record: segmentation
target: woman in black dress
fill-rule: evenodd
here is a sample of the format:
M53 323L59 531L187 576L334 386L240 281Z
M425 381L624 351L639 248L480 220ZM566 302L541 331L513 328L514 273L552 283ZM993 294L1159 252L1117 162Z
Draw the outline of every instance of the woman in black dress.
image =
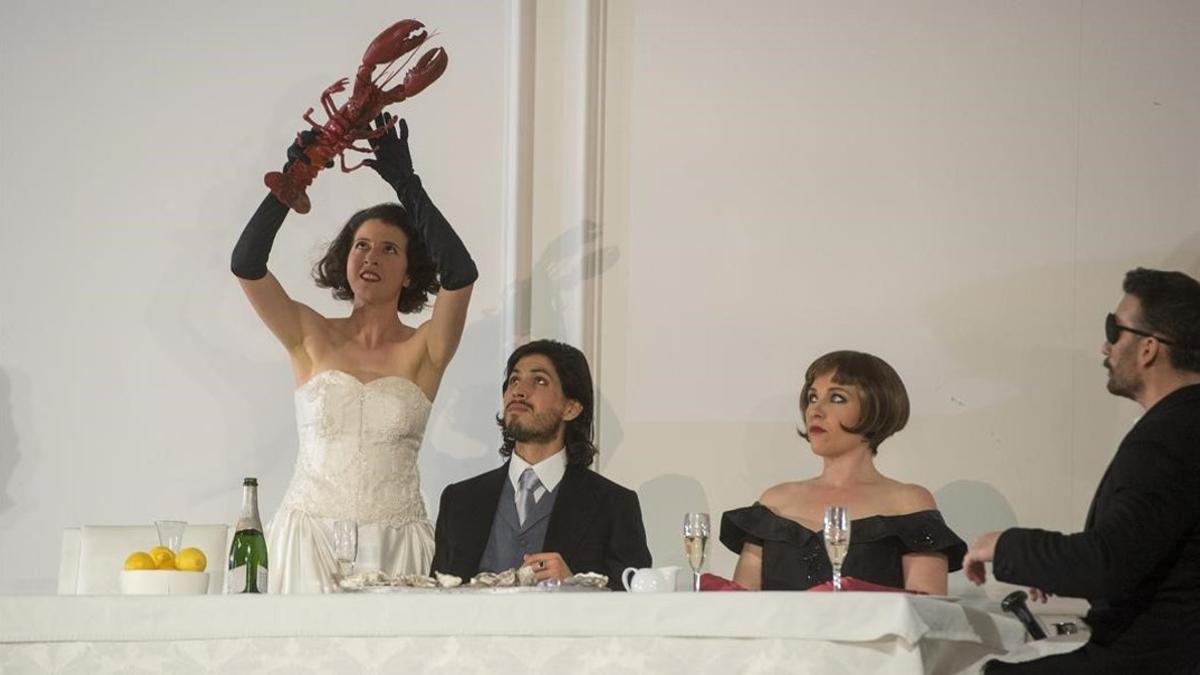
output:
M890 587L939 595L947 594L947 573L959 569L967 545L947 527L929 491L919 485L900 483L881 474L873 462L881 442L904 427L909 417L909 402L903 382L889 364L871 354L842 350L821 356L807 370L800 403L805 429L801 434L823 461L823 471L816 478L779 484L767 490L754 505L724 513L719 537L724 545L739 555L734 581L752 590L803 590L831 580L832 569L823 545L822 526L825 506L847 506L852 520L850 546L841 571L845 576Z

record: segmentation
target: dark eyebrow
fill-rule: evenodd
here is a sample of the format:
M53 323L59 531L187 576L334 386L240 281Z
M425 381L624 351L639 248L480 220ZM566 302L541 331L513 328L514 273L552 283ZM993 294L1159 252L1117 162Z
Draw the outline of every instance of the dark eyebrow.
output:
M547 370L543 368L539 367L534 367L526 371L522 371L518 369L514 369L510 374L509 377L523 372L531 374L541 374L552 378L552 374Z
M385 239L379 241L384 244L390 244L399 248L401 247L400 243L396 241ZM354 243L357 243L361 241L371 242L375 241L367 237L359 236L354 239Z
M550 375L550 371L535 365L528 370L523 370L515 368L510 372L509 377L527 372L531 375L535 372L540 372L541 375Z

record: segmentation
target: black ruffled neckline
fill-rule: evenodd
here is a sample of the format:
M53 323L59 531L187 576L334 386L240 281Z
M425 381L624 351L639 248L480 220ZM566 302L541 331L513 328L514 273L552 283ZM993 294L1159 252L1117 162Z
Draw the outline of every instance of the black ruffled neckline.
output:
M941 552L947 555L951 572L959 568L967 548L965 542L954 533L945 522L939 510L931 509L904 514L890 515L878 514L851 520L851 547L890 539L898 541L909 552ZM767 542L772 541L793 545L802 549L823 547L823 532L810 529L798 522L779 515L756 501L753 505L726 512L723 516L720 539L725 546L738 554L746 540Z

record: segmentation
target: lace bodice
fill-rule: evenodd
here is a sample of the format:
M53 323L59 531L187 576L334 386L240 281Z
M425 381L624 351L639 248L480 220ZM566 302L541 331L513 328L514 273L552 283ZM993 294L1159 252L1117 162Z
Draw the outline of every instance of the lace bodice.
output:
M296 390L295 401L300 446L295 469L281 507L307 512L316 517L384 523L396 527L419 521L428 521L420 489L417 462L419 448L431 408L431 402L412 381L393 375L364 383L344 371L322 371Z

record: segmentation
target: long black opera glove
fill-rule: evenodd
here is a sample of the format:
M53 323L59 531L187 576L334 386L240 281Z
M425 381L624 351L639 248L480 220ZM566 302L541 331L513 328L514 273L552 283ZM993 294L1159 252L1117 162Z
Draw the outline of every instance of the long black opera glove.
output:
M231 259L231 269L234 275L246 280L257 280L262 278L268 273L267 262L273 241L287 214L290 209L269 192L247 224L234 248ZM288 160L283 170L296 161L302 161L306 163L310 161L303 150L317 139L318 133L313 130L306 130L298 135L297 139L289 148L287 152Z
M274 239L290 209L269 192L248 222L232 252L231 267L233 274L240 278L248 280L256 280L264 278L268 271L267 262Z
M395 189L400 202L409 213L429 252L438 272L441 286L447 290L456 290L472 284L478 277L477 267L462 241L424 190L419 177L414 173L407 141L408 131L405 120L401 119L398 124L378 139L369 139L377 158L364 161ZM391 116L385 113L376 119L376 129L389 123Z

